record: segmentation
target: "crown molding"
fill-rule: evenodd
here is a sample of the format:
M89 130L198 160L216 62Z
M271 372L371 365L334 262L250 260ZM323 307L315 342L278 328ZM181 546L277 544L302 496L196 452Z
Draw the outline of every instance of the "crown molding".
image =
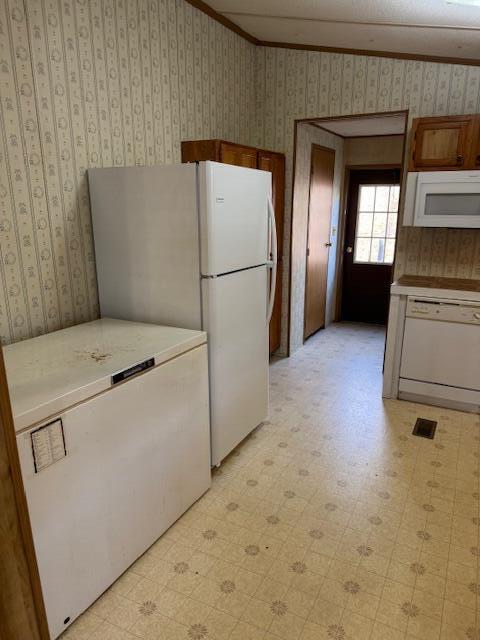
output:
M480 59L463 58L425 55L421 54L413 54L401 52L397 52L363 49L354 49L338 47L322 46L282 42L258 41L257 46L261 46L273 48L280 48L309 51L336 53L350 55L356 55L399 59L447 64L455 64L471 66L480 66Z
M228 18L215 10L202 0L184 0L189 4L196 8L255 46L274 48L280 48L296 50L335 53L350 55L356 55L428 62L433 62L445 64L454 64L472 66L480 66L480 59L463 58L459 57L437 56L400 52L383 51L366 49L353 49L340 47L336 47L313 45L305 43L295 43L264 41L260 40L244 30Z
M212 8L202 0L184 0L189 4L201 11L210 17L254 45L259 45L259 40L247 32L230 20Z

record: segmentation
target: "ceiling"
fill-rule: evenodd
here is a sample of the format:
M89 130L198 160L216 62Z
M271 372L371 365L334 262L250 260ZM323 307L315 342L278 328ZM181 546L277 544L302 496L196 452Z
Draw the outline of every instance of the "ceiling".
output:
M396 135L405 134L405 114L401 113L399 114L380 116L364 116L356 118L343 118L327 120L318 120L307 123L316 125L331 132L346 138L353 137L373 136Z
M385 52L433 57L480 59L480 0L463 0L467 3L477 2L476 6L472 4L463 5L450 3L444 0L208 0L208 4L219 13L262 42L288 43L322 47Z

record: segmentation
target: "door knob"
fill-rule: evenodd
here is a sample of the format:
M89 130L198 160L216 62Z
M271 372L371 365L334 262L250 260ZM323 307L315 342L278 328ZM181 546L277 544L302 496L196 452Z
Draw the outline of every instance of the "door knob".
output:
M325 247L330 247L332 246L332 242L326 242L325 245Z
M346 253L351 254L353 251L353 247L349 246L346 249Z

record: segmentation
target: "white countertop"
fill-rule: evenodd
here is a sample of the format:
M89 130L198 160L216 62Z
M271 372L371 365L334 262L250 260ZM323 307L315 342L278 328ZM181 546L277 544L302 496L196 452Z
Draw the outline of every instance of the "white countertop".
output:
M476 302L480 302L480 292L463 290L436 288L429 287L411 286L395 283L391 285L391 295L397 295L414 296L434 298L439 298L451 300L463 300Z
M86 399L110 387L112 374L154 357L155 366L207 342L206 332L181 329L172 327L103 318L95 321L78 325L4 347L4 355L16 432L57 414L76 403Z

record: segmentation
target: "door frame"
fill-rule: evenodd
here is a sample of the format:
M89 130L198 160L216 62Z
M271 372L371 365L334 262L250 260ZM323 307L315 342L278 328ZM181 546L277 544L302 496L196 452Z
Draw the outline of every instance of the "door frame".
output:
M310 336L305 336L306 330L306 315L305 313L307 301L308 264L309 227L310 221L310 214L311 194L313 171L313 158L314 150L317 149L333 154L333 160L334 168L335 170L336 150L316 143L312 143L310 151L310 164L309 187L309 191L307 215L307 232L305 246L305 280L304 303L303 341L303 344ZM325 322L326 320L326 307L327 295L328 273L328 260L325 277ZM332 207L330 207L330 214L329 227L331 230ZM333 203L333 190L334 178L332 184L332 205Z
M362 170L371 170L398 169L400 172L400 190L399 213L403 204L403 196L402 189L404 173L404 164L406 145L406 140L404 140L404 144L402 160L402 164L379 164L345 165L341 202L341 214L340 218L337 262L338 278L336 289L335 320L341 319L341 313L343 289L343 284L345 249L348 196L349 192L351 171ZM392 282L394 273L397 247L397 243L395 243L394 258L392 265ZM397 221L396 235L397 239L400 226L400 217L399 215Z
M0 572L3 587L0 591L0 637L5 640L16 640L20 638L28 638L32 640L50 640L46 614L33 540L28 509L19 460L14 424L2 349L0 345L0 471L0 500L3 506L0 518Z
M400 182L400 196L399 211L403 206L404 195L403 190L404 175L406 170L405 163L405 158L407 146L409 114L409 109L397 109L388 111L355 113L355 114L322 117L302 118L294 120L293 146L291 192L289 206L290 213L289 232L289 245L286 249L289 253L289 261L287 277L288 286L286 298L287 302L287 358L291 353L291 313L292 281L293 277L292 260L293 206L294 202L297 159L297 148L298 126L302 124L327 122L348 119L356 119L364 117L373 118L378 116L403 114L405 116L404 143L402 156ZM345 229L345 204L343 191L340 212L337 247L343 246ZM343 260L339 261L339 256L337 252L337 263L338 277L336 291L336 307L335 319L338 319L338 302L339 298L338 283L343 279ZM396 244L392 274L394 274L397 248ZM397 235L399 230L400 215L397 227Z
M349 204L349 200L352 172L361 171L366 171L399 170L399 185L401 194L402 180L402 164L384 164L358 165L346 165L345 169L342 198L344 207L343 208L344 213L341 239L341 243L338 247L339 280L337 284L336 292L337 294L335 314L336 319L341 320L342 315L343 289L345 270L345 257L347 241L347 223ZM399 216L397 216L394 257L391 267L391 277L389 285L393 281L399 226ZM399 213L401 204L399 200ZM385 325L385 327L388 321L388 317Z

